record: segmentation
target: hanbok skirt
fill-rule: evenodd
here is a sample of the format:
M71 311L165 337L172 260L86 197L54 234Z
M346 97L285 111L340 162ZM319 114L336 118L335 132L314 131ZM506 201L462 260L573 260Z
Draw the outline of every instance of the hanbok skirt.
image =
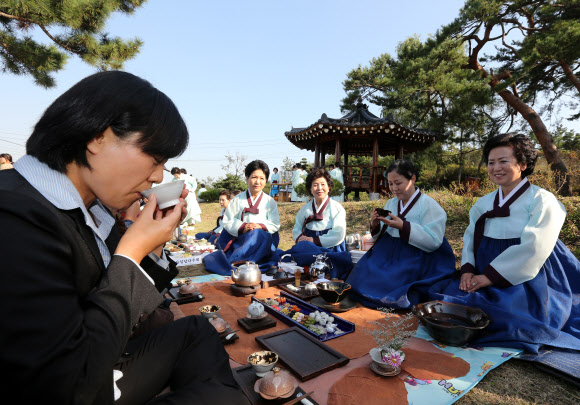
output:
M275 182L274 184L272 184L269 195L272 197L274 197L278 195L280 190L280 186L276 185L275 186Z
M321 254L326 254L333 266L330 273L331 278L345 279L348 273L353 267L351 256L347 249L344 241L339 245L329 248L318 246L312 242L302 241L293 246L290 250L281 253L279 256L286 254L291 254L298 265L303 267L312 265L315 260L315 256ZM305 235L309 237L320 236L329 232L329 229L321 231L313 231L306 228Z
M455 270L455 257L448 242L445 237L442 244L435 252L427 252L413 246L397 237L393 237L387 233L382 236L367 253L363 255L354 268L346 281L352 286L350 296L364 305L373 308L408 308L416 304L427 301L429 287L435 283L451 276Z
M213 231L209 231L211 232L207 232L197 233L195 236L196 239L206 239L209 243L214 244L217 238L217 234Z
M443 280L430 289L430 299L455 303L480 308L490 316L491 322L484 334L474 343L481 346L496 346L523 349L528 352L537 353L541 346L545 345L557 348L580 350L580 262L559 239L553 250L535 278L529 281L506 288L486 287L469 294L459 289L459 280ZM476 269L483 269L502 252L510 246L521 243L519 238L502 240L489 238L484 236L479 248L476 261Z
M259 265L263 272L267 271L275 262L273 255L280 252L277 248L279 241L279 236L278 232L272 234L261 229L257 229L244 233L237 237L232 236L230 233L224 230L220 235L216 242L217 250L204 257L203 261L205 265L206 270L221 275L230 275L232 267L231 264L238 261L252 261Z

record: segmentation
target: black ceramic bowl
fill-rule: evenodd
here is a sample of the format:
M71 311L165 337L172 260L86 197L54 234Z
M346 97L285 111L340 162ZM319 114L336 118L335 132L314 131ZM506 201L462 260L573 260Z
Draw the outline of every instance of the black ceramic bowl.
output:
M444 344L452 346L462 346L474 340L490 322L488 315L481 309L457 304L440 301L431 301L413 306L413 314L418 317L421 322L426 328L429 334L437 341Z
M351 288L350 284L342 282L323 282L315 284L321 297L326 301L331 304L336 304L343 300L348 294Z

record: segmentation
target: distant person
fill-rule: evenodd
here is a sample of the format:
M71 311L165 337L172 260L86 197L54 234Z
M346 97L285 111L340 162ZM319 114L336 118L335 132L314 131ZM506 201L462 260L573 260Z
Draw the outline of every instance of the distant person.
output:
M215 241L220 235L223 230L223 217L226 209L232 197L231 193L226 190L222 190L219 194L219 202L221 209L216 221L216 227L212 231L204 233L198 233L195 235L196 239L206 239L211 243L215 243Z
M216 243L221 250L212 253L204 258L206 270L219 274L230 275L231 263L239 261L252 261L262 266L264 271L269 268L272 255L277 251L280 223L277 202L262 191L269 176L269 169L266 163L260 160L256 160L249 163L245 169L245 173L248 190L233 198L224 213L223 224L224 229Z
M205 201L201 198L201 194L207 191L206 187L205 189L205 184L202 183L200 188L197 193L198 201L199 202L203 202Z
M13 167L13 162L12 157L11 155L7 153L2 153L4 154L0 154L0 170L12 169Z
M197 188L197 183L196 179L192 175L188 175L185 168L180 168L180 175L179 179L184 180L186 189L189 191L188 197L186 199L188 210L188 216L184 219L183 224L188 226L192 226L196 223L201 222L201 214L202 212L197 200L195 191Z
M235 197L236 196L242 192L241 190L234 190L232 193L232 197Z
M280 189L281 188L275 184L279 184L279 177L278 168L274 168L270 179L271 185L270 193L268 194L272 197L276 197L279 193Z
M338 181L344 186L344 182L343 173L339 165L334 165L332 164L329 166L331 178ZM340 202L344 202L344 192L340 194L341 195L330 197L336 201Z
M296 202L305 202L310 199L307 197L303 197L298 195L296 191L296 187L301 184L304 184L305 180L304 172L303 172L301 163L297 163L293 167L294 172L292 178L292 184L291 201Z
M141 198L141 192L162 181L164 165L168 159L179 156L187 147L189 135L183 119L171 100L145 80L126 72L107 71L94 74L80 81L55 100L44 112L26 143L26 154L14 164L14 169L0 172L0 224L11 232L0 234L0 306L3 310L0 319L1 341L0 362L6 373L0 380L3 397L18 398L18 403L85 404L202 403L248 403L232 374L227 354L214 327L202 316L191 316L167 323L158 321L162 312L158 306L166 300L160 293L178 273L174 263L162 253L162 248L186 214L183 189L179 204L162 211L158 209L155 194L151 195L140 215L121 238L109 209L127 209ZM171 392L159 394L167 386ZM26 288L14 288L24 282Z

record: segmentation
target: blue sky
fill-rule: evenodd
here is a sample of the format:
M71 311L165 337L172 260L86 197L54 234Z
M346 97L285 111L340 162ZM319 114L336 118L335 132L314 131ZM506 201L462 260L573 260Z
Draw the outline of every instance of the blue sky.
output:
M174 101L187 123L190 133L190 146L182 156L167 165L184 167L198 178L223 176L222 164L226 153L248 155L248 161L260 158L272 167L281 165L285 156L297 161L304 157L312 162L314 153L300 150L285 139L284 132L292 128L310 125L324 113L331 117L340 117L340 101L344 96L342 84L347 72L383 53L394 53L397 43L417 33L423 39L457 16L463 0L439 0L385 1L301 0L290 1L272 0L221 1L151 0L130 17L115 15L107 26L109 34L126 38L138 37L144 41L140 55L125 64L125 70L147 79ZM0 152L8 152L18 159L24 152L24 143L41 114L56 97L82 78L95 71L72 56L64 70L56 75L58 87L48 90L36 86L29 77L0 74Z

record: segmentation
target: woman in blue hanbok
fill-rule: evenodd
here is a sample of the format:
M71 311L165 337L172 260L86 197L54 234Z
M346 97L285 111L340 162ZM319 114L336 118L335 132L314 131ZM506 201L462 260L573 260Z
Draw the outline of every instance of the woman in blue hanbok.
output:
M279 176L278 169L274 168L270 179L271 185L270 193L268 194L272 197L276 197L279 194L280 188L277 184L279 183Z
M527 136L509 133L489 139L483 151L491 180L498 185L499 189L479 199L470 211L470 223L464 235L461 275L461 280L445 280L433 286L430 292L431 298L481 308L493 319L484 336L476 341L478 345L520 348L535 353L544 345L558 348L580 350L580 263L558 238L567 211L552 193L529 183L527 176L533 172L537 156L533 143Z
M380 215L375 209L371 215L371 233L376 241L374 245L359 261L347 279L352 286L351 296L365 305L374 308L386 307L399 308L408 308L413 305L427 300L429 287L434 283L444 279L454 272L455 258L452 250L445 237L446 212L430 197L423 194L415 186L418 174L412 163L405 160L397 160L387 168L388 184L395 197L387 202L384 209L389 210L389 214Z
M229 204L225 211L223 221L223 231L215 243L220 250L207 255L204 259L206 270L223 275L230 275L231 263L241 261L252 261L260 265L261 270L265 271L273 264L272 255L277 252L277 248L279 241L278 231L280 226L277 204L275 200L262 192L269 175L269 169L266 163L260 160L256 160L249 163L245 169L245 173L248 190L237 195Z
M222 190L219 194L219 203L221 207L220 213L216 221L216 227L209 232L203 233L198 233L195 235L196 239L205 239L213 244L220 235L223 229L223 217L226 209L231 199L231 193L226 190Z
M310 266L314 261L316 255L325 253L332 263L331 278L337 278L344 279L349 270L353 267L350 253L346 249L345 241L346 229L346 213L341 204L329 197L333 183L329 173L323 169L313 169L306 178L306 187L314 199L303 205L297 214L292 234L296 244L283 254L291 254L299 266Z

